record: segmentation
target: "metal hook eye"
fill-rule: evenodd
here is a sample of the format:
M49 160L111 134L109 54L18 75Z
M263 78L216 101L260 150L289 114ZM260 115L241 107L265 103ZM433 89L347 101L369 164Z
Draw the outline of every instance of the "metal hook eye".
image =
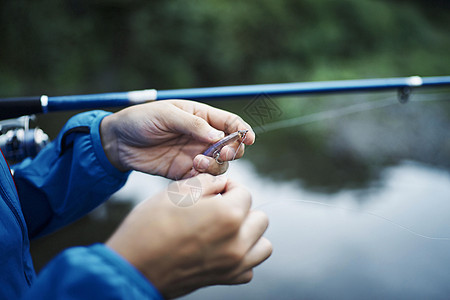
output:
M222 165L224 162L219 159L220 155L220 151L216 151L214 155L215 157L216 162L220 165Z

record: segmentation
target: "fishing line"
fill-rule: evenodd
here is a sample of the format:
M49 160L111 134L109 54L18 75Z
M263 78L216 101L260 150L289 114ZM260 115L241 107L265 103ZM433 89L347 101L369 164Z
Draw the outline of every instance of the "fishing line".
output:
M390 98L386 99L356 104L336 109L314 113L290 119L278 121L260 126L254 129L255 133L259 134L282 129L303 125L310 123L322 121L328 119L336 118L351 114L360 112L367 111L392 105L397 103L392 100L392 97L388 97Z
M240 148L243 144L247 136L247 133L245 133L243 138L239 144L238 148L237 148L235 153L232 159L233 160L235 160L236 157Z
M348 115L382 108L393 105L398 104L397 100L394 97L391 96L378 100L350 105L342 108L324 111L301 116L290 119L278 121L262 125L254 128L254 133L259 134L266 133L272 131L293 127L340 117ZM437 101L448 100L448 96L444 98L438 93L430 95L434 96L434 98L429 95L417 95L413 101L416 102L420 102Z
M390 219L369 211L359 210L341 206L325 203L317 201L307 200L302 200L297 199L297 200L276 201L276 202L272 201L268 201L255 206L255 210L265 206L273 204L290 203L300 203L298 202L304 203L324 206L342 210L352 212L360 213L368 215L388 222L393 225L418 237L430 240L450 241L450 237L434 237L422 234L394 221Z

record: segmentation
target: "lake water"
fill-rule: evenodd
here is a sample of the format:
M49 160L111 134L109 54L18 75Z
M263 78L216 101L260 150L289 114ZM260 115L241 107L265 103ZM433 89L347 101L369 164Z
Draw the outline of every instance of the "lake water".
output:
M297 182L278 182L259 176L250 162L243 160L232 163L227 176L245 184L253 196L254 208L262 210L269 216L270 225L265 236L273 242L274 254L263 264L255 269L255 275L251 284L229 287L211 287L197 291L185 299L351 299L374 298L418 299L423 298L448 299L450 295L450 178L449 172L436 169L420 164L406 161L384 170L379 181L371 187L359 190L345 190L332 194L313 193L306 190ZM116 195L118 199L143 199L167 186L167 180L138 173L133 173L127 185Z

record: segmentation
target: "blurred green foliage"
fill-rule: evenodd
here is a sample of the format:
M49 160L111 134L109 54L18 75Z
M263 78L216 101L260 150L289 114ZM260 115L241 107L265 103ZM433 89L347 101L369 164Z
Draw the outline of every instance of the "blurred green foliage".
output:
M116 0L17 0L0 2L0 90L3 97L45 93L52 95L91 92L117 91L145 88L170 88L275 82L322 80L417 75L443 75L449 73L450 59L450 41L449 2L444 0L415 1L347 0L342 1L324 0L296 0L222 1L218 0L198 1L174 0L170 1Z

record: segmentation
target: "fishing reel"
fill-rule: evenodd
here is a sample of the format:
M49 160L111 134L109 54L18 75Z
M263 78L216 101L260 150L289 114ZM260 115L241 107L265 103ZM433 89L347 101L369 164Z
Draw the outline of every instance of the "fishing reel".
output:
M13 162L19 162L28 157L35 157L49 142L49 137L41 129L37 128L30 129L30 121L34 120L34 116L24 116L14 119L4 120L0 121L0 147L6 160Z

